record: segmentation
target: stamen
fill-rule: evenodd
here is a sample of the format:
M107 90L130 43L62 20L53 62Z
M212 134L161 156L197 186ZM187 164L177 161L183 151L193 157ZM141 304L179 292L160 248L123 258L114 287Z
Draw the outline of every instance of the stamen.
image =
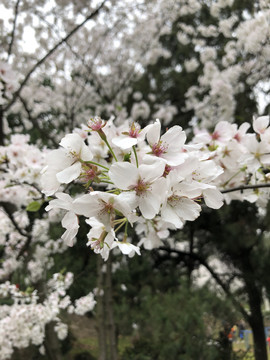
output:
M155 156L160 157L162 154L166 153L167 149L168 149L168 145L162 144L162 143L161 139L160 141L152 146L152 152Z
M131 188L135 190L137 195L140 196L144 194L149 188L150 186L150 184L145 182L141 179L139 179L137 183L138 184Z
M140 126L137 124L136 124L133 122L130 128L129 133L128 133L130 137L135 138L137 138L139 136L140 130Z

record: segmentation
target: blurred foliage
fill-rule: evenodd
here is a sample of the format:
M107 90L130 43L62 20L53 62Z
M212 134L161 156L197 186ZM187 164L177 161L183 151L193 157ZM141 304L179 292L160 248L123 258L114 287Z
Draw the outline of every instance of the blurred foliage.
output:
M228 342L224 345L221 340L219 330L226 324L232 324L237 320L237 315L234 311L229 301L220 298L205 288L199 289L191 289L183 283L178 290L172 290L166 293L158 293L152 296L146 295L146 290L142 291L145 296L140 296L141 302L134 314L134 319L133 346L126 351L121 359L134 360L170 360L179 359L183 360L206 359L210 360L223 359L223 353L229 345Z

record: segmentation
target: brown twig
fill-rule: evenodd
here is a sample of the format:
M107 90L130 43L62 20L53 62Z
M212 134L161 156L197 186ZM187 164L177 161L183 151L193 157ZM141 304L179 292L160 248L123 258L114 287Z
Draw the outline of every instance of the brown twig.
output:
M16 25L18 13L19 4L21 0L17 0L15 7L13 25L12 33L11 34L11 40L9 44L8 51L8 60L12 52L12 49L14 41L16 28Z
M230 189L221 190L221 193L228 193L238 191L243 191L249 189L253 189L266 188L270 188L270 183L266 183L264 184L248 185L244 185L236 187L234 187Z

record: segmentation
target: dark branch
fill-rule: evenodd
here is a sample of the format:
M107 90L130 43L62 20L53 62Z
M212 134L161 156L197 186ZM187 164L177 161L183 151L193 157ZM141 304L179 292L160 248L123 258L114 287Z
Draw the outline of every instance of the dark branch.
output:
M16 26L17 21L18 11L20 0L17 0L15 7L13 25L13 27L11 35L11 40L9 44L8 53L8 58L9 58L12 52L12 49L14 41L15 36Z
M230 189L221 190L221 193L228 193L238 191L243 191L249 189L253 189L266 188L270 188L270 183L266 183L266 184L247 185L237 186L239 187L234 187Z
M220 277L204 259L196 253L192 252L192 253L168 248L166 247L160 247L159 250L163 250L168 252L171 253L175 253L182 256L187 257L191 257L195 260L196 260L208 270L212 277L216 282L222 289L224 292L231 300L236 307L242 314L247 321L249 321L249 315L243 307L240 302L239 303L231 292L228 286L222 281Z
M30 235L26 233L19 227L19 226L14 218L13 213L14 208L13 210L14 205L10 203L1 201L3 202L0 202L0 205L4 210L6 214L9 218L15 228L18 232L18 233L24 237L28 237Z
M32 239L31 234L22 230L19 226L14 218L13 214L14 210L14 205L10 203L4 202L0 202L0 205L4 210L6 214L9 218L14 227L18 232L20 235L26 238L26 240L24 244L20 250L16 257L17 260L21 257L28 248L30 246Z

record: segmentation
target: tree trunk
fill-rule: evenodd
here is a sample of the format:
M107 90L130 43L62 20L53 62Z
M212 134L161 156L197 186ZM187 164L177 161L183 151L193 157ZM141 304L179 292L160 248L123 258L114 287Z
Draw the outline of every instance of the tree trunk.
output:
M46 357L47 355L48 360L61 360L64 358L63 357L61 349L61 345L60 341L57 336L56 332L54 330L55 323L50 323L46 325L46 336L44 344L46 352Z
M248 289L248 294L250 310L250 320L249 322L253 333L254 347L254 354L256 360L268 360L267 351L266 340L265 336L264 323L261 308L262 299L261 292L257 289L255 285L254 285Z
M105 291L106 297L105 299L106 303L107 322L107 326L108 332L107 330L108 338L108 346L109 360L116 360L118 359L117 350L116 331L114 319L113 303L112 284L112 256L111 253L107 261L106 274L106 293Z
M104 274L102 271L103 261L101 257L102 256L98 256L97 261L97 273L98 279L97 283L98 291L96 299L97 299L97 307L96 305L97 313L97 319L98 335L99 351L99 355L98 360L108 360L107 355L107 348L106 343L107 343L106 339L107 339L106 333L105 322L105 307L104 300L105 296L104 291Z
M4 144L4 114L1 104L0 106L0 146L3 146Z

